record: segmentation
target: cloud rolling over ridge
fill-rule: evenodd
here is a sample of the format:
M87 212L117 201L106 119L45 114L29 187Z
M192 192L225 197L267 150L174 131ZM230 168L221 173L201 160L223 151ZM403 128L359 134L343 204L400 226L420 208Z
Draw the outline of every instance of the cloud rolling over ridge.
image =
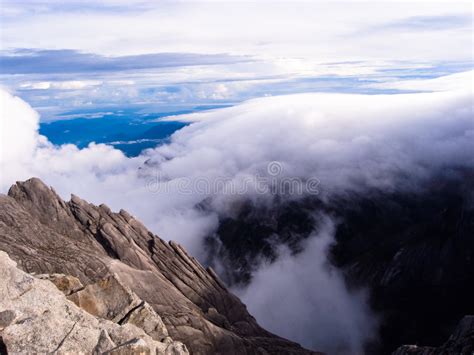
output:
M235 204L244 200L251 200L256 204L271 204L273 196L259 194L250 186L244 195L232 195L216 192L183 194L179 187L181 181L203 179L209 182L222 178L236 185L247 183L249 177L265 174L269 162L278 161L282 167L280 178L288 176L304 179L316 177L321 181L319 199L328 200L336 196L373 190L392 191L418 190L428 178L442 171L460 167L474 167L473 95L470 91L393 95L307 94L255 99L234 107L185 116L181 119L195 122L173 135L170 143L148 151L136 158L128 158L110 146L93 144L83 150L71 145L55 147L37 134L38 115L25 103L7 93L2 93L2 133L13 138L3 141L0 162L2 167L1 188L4 192L13 181L35 175L43 179L65 197L71 192L96 203L105 202L114 209L125 208L142 220L162 237L179 241L201 259L206 254L202 240L216 230L220 216L232 215ZM338 344L345 344L353 353L361 351L361 345L373 331L372 316L362 295L348 291L336 270L327 269L326 248L333 240L334 221L325 220L324 228L306 241L306 249L300 254L294 255L283 248L274 264L262 264L248 288L239 291L262 325L273 324L272 330L319 350L338 351ZM292 317L284 312L277 314L269 312L268 306L277 312L283 305L292 303L300 306L295 312L308 310L308 317ZM304 285L299 290L292 279L295 273ZM309 320L322 326L308 329ZM197 207L205 201L208 208L204 210ZM320 320L307 318L317 314L321 315ZM320 283L324 283L324 292L319 292ZM275 300L275 289L282 296ZM21 121L27 125L14 124Z

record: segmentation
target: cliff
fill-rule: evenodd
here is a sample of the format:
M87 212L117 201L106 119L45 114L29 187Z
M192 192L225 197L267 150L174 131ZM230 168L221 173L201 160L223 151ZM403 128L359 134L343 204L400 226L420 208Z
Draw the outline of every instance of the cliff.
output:
M405 190L401 188L392 191L370 190L358 194L349 193L325 199L317 195L298 200L285 199L275 200L271 206L241 203L241 208L231 217L220 218L217 232L209 236L210 256L217 254L225 263L226 283L247 283L252 277L252 265L262 256L268 260L275 260L278 253L277 247L283 244L296 254L300 252L305 240L312 237L319 227L318 215L329 216L335 223L335 242L330 248L328 255L329 262L343 274L347 288L356 289L361 288L368 291L370 305L379 320L377 339L365 347L366 354L390 354L403 344L426 344L439 349L465 315L474 315L474 170L458 168L446 170L425 180L422 186Z
M297 344L276 336L260 327L241 301L228 290L212 269L206 269L177 243L167 243L147 230L145 226L124 210L114 214L106 205L95 206L73 195L69 202L63 201L57 194L38 179L33 178L10 187L8 195L0 195L0 249L9 255L1 254L2 266L0 310L2 346L8 351L11 346L15 352L58 352L75 351L105 353L114 349L120 353L123 346L144 348L149 352L180 354L190 352L194 354L312 354ZM48 325L48 332L42 331L40 324ZM25 334L32 334L33 338L27 338Z

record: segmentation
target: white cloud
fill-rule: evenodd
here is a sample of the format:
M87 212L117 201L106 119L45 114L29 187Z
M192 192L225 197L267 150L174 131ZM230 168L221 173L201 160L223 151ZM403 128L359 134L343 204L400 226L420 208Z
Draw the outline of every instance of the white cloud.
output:
M0 164L2 167L2 176L7 172L5 168L6 164L19 164L30 159L38 143L39 114L32 109L28 104L19 98L13 96L3 89L0 89L0 100L1 106L0 129L1 138L0 151Z
M262 56L315 59L320 61L363 59L367 60L396 59L427 61L438 60L470 60L472 44L471 37L472 28L458 27L438 29L389 28L382 31L377 30L388 24L399 23L406 18L439 16L439 21L443 22L443 16L472 16L471 3L463 1L446 1L431 3L425 1L399 2L386 1L370 2L354 2L324 1L320 2L239 2L148 2L148 5L131 14L123 11L105 11L100 6L90 7L83 6L83 11L73 11L67 7L53 7L50 11L28 12L23 16L7 17L3 27L3 46L7 48L68 48L109 55L136 54L163 52L228 53ZM29 8L22 2L14 8Z
M392 89L414 91L426 91L430 92L435 91L450 91L459 90L474 91L474 70L467 72L462 72L436 78L428 79L402 80L382 82L383 83L372 84L368 87L383 89Z
M66 198L72 192L94 203L107 203L114 210L125 207L160 236L182 242L192 254L203 257L202 238L215 230L219 217L232 212L233 202L249 197L257 203L268 201L266 197L248 190L246 195L183 193L181 184L206 179L208 182L222 177L242 185L248 177L265 174L269 161L277 161L283 165L282 176L318 177L322 198L350 191L411 189L425 177L450 167L474 167L473 95L469 91L387 95L303 94L255 99L230 108L190 115L184 117L196 122L173 135L171 142L132 159L106 145L91 145L81 150L71 145L55 147L37 135L38 114L18 98L2 92L1 190L4 192L13 181L38 175ZM293 258L283 251L278 262L259 270L247 293L241 291L258 319L282 334L312 345L311 339L317 340L313 347L332 347L325 339L332 339L333 344L347 342L355 352L367 336L367 317L369 317L363 298L346 290L335 270L327 275L324 266L325 247L331 240L331 223L325 233L307 241L306 251ZM264 299L271 299L275 288L279 290L279 297L323 313L326 317L319 319L327 328L311 328L315 333L308 333L308 318L293 317L282 311L282 315L264 311ZM296 272L305 284L297 292L289 275ZM333 294L336 311L324 313L324 302ZM195 206L206 199L209 210L196 209ZM316 292L319 282L325 282L324 294ZM291 330L284 323L286 314L292 322ZM352 317L342 319L349 311ZM282 272L281 280L274 276ZM251 293L259 296L252 300Z
M79 90L91 87L102 85L102 81L92 80L76 80L72 81L52 81L54 82L49 81L31 82L20 83L19 87L22 89L43 90L53 89L60 90ZM123 85L121 81L116 84Z
M3 192L15 181L37 175L56 181L74 181L85 187L92 179L100 181L105 175L108 179L115 174L121 174L128 169L133 161L125 157L122 152L111 147L101 144L90 144L86 149L79 149L73 145L66 145L59 147L53 146L45 137L38 134L39 122L39 115L27 103L3 90L0 90L1 100L1 115L0 119L2 138L0 146L0 162L1 168L0 187Z
M340 83L356 93L365 80L375 80L384 78L383 70L447 65L447 71L464 70L452 65L462 63L464 69L472 60L472 7L470 1L439 1L432 3L425 1L306 1L294 3L283 1L206 2L192 1L175 2L135 1L128 5L121 1L99 2L61 2L53 0L27 2L6 0L2 8L2 48L7 50L18 48L55 49L72 49L91 54L91 61L82 64L94 63L93 55L103 55L110 59L117 56L157 53L196 53L198 58L200 54L233 54L246 56L252 62L230 62L224 64L169 68L153 68L134 70L96 66L98 73L77 73L67 57L55 64L59 74L32 74L28 76L7 75L3 77L10 87L16 87L33 107L54 106L69 109L85 105L89 106L135 104L162 105L166 104L197 105L225 101L233 103L257 96L331 89L331 83L324 84L324 75L353 80ZM322 81L313 85L296 81L321 77ZM50 68L47 63L38 63L38 69ZM165 91L172 84L175 90ZM386 81L394 79L387 75ZM380 86L371 86L372 91ZM102 85L93 81L103 81Z

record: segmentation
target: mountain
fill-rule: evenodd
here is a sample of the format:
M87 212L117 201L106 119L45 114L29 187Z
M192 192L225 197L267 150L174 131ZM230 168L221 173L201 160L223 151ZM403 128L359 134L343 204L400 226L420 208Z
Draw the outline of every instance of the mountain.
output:
M370 305L380 322L378 341L366 345L367 354L390 354L403 344L425 344L440 348L463 317L474 313L474 170L451 168L434 175L419 186L409 189L396 188L392 191L366 190L361 194L348 194L322 199L317 196L294 200L276 198L271 205L258 205L251 201L241 203L233 217L224 216L220 219L218 231L208 238L209 259L225 263L223 277L228 285L249 283L261 257L271 262L276 259L279 245L285 245L297 256L305 239L312 238L319 227L318 215L328 216L336 222L334 241L328 256L330 263L343 274L347 285L351 289L364 289L369 292Z
M167 243L147 230L145 226L124 210L114 214L106 205L95 206L73 195L68 202L63 201L54 191L38 179L34 178L12 185L7 195L0 195L0 250L8 254L0 253L1 269L0 292L3 297L0 301L0 344L4 351L21 352L88 352L92 349L97 353L127 353L154 352L170 354L210 354L314 354L295 343L274 335L260 327L241 301L230 292L211 268L206 269L177 243Z
M426 344L438 347L454 332L457 325L465 315L474 314L474 187L474 171L460 170L436 176L419 191L408 193L399 192L369 195L354 201L352 207L341 209L342 222L336 235L337 242L332 251L333 262L343 271L349 284L369 288L371 295L371 307L381 316L380 347L375 353L388 353L403 344Z

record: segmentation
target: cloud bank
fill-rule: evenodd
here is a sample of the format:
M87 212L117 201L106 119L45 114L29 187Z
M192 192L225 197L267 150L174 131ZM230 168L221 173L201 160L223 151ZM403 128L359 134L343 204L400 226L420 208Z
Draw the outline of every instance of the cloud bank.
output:
M270 161L279 161L283 166L283 174L304 178L314 176L321 180L322 193L327 195L343 193L347 191L363 191L368 188L399 189L401 184L410 184L416 179L426 177L432 172L448 166L472 165L473 159L468 148L473 145L472 92L452 92L388 95L305 94L251 100L238 106L209 113L200 113L184 116L183 120L197 122L175 133L171 144L156 149L152 155L162 173L172 179L190 173L223 175L238 179L263 170Z
M153 231L164 238L177 240L202 260L206 254L202 239L215 231L220 217L232 214L237 202L251 199L256 204L271 204L272 195L257 193L252 177L268 174L268 162L278 161L283 169L277 178L297 177L303 180L314 176L320 180L320 198L328 202L335 196L373 190L394 191L419 189L425 180L434 174L454 168L474 167L473 93L468 91L446 92L394 95L305 94L255 99L234 107L184 116L183 120L195 122L172 135L171 143L148 151L136 158L127 158L119 151L103 144L93 144L82 150L72 145L54 146L37 133L38 115L23 101L2 91L2 143L0 188L4 192L15 180L38 176L54 187L66 199L71 192L95 203L105 202L114 209L125 208L145 222ZM279 334L301 342L309 347L334 353L345 351L360 353L362 345L376 331L374 318L367 306L363 294L347 290L338 272L327 265L326 248L333 240L334 222L329 219L307 242L302 253L294 255L282 248L276 262L268 265L263 263L246 289L237 290L261 323ZM224 177L229 184L248 186L243 194L230 195L220 191L190 191L183 193L183 183L202 181L209 183Z

